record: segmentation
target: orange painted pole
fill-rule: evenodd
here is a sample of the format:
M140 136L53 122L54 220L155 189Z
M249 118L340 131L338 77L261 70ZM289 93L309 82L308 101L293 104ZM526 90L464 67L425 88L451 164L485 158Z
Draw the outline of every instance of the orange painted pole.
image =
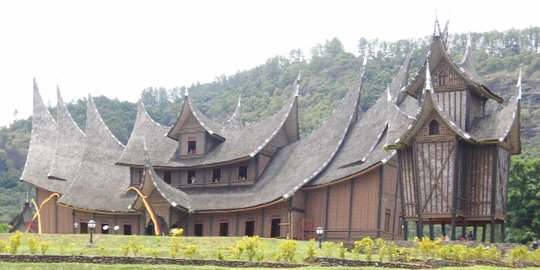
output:
M142 191L137 188L133 186L131 186L125 191L132 190L133 190L138 193L138 194L142 199L146 209L150 215L150 217L154 224L154 231L157 236L161 235L161 228L154 210L152 206L145 195L142 192Z

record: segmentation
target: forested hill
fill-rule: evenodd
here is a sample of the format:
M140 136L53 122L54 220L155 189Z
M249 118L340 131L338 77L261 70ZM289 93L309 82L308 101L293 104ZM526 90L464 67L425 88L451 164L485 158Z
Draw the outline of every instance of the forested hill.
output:
M293 90L292 86L300 70L302 74L300 104L300 121L301 133L305 135L322 123L339 102L359 70L364 56L369 58L365 76L361 107L364 111L371 105L390 82L402 62L406 53L414 47L414 61L411 68L411 77L416 73L426 55L432 37L426 37L413 43L409 40L401 40L394 42L360 39L358 45L358 57L345 51L340 41L335 39L317 45L309 52L294 50L288 55L272 57L262 64L249 70L230 75L217 76L212 83L199 83L188 86L190 94L198 108L209 117L218 121L227 117L234 109L239 95L242 95L243 119L248 123L257 121L274 113L283 105L285 97ZM540 157L540 109L538 105L540 101L540 27L498 32L472 33L472 41L476 48L477 68L491 89L505 96L516 83L519 67L523 69L523 87L522 124L523 156ZM0 128L0 222L8 222L19 209L26 195L26 189L18 180L24 165L30 136L31 119L14 121L10 126ZM100 96L95 98L95 102L109 128L124 144L128 140L136 116L136 104ZM177 117L185 85L173 89L149 88L142 91L141 97L151 116L160 123L170 126ZM458 63L465 50L467 34L450 35L448 46L453 57ZM86 102L84 98L67 105L77 123L84 129ZM55 109L50 108L54 116Z

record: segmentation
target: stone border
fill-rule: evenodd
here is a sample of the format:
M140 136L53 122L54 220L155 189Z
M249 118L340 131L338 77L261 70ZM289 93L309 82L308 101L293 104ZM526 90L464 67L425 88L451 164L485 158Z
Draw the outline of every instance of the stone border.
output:
M260 262L238 261L218 260L184 259L141 257L102 256L80 256L58 255L4 255L0 255L0 262L51 263L82 263L105 264L149 264L158 265L162 264L179 265L210 266L233 267L241 268L248 267L275 268L292 268L305 267L310 265L304 264L291 263L269 262Z

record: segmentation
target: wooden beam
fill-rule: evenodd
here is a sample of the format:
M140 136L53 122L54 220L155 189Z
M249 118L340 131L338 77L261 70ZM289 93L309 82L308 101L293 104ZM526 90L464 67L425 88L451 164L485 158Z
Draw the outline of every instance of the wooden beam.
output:
M381 233L382 213L382 202L383 192L384 172L384 165L381 165L380 167L379 180L378 199L377 221L377 227L376 238L380 238Z
M496 213L496 197L497 181L497 177L498 169L497 171L498 157L498 151L497 146L493 147L492 156L493 154L492 163L492 180L491 201L491 223L490 238L490 242L493 243L495 242L496 224L496 219L495 221Z
M418 173L418 162L416 148L416 141L412 146L413 168L413 184L415 192L417 219L417 224L416 229L418 239L423 237L423 229L422 216L420 206L419 184Z
M354 179L351 179L350 181L350 185L349 189L350 189L349 205L348 214L349 212L348 229L348 234L347 238L350 243L351 239L352 223L353 208L353 204L354 186Z
M329 202L330 190L330 186L327 186L326 189L326 198L325 213L324 230L324 237L326 240L327 236L327 233L329 229L328 226L329 208Z

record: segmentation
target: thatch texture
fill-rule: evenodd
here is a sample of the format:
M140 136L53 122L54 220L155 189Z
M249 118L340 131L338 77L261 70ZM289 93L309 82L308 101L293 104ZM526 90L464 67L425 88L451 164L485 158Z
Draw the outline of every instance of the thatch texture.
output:
M84 146L84 150L77 174L66 191L64 195L60 198L59 203L65 206L93 211L110 212L129 212L128 206L135 200L134 194L123 195L124 191L129 187L130 181L130 177L129 168L115 165L125 147L114 137L101 118L92 99L89 95L87 109L86 136Z
M48 178L49 169L52 163L52 158L55 153L56 135L57 125L50 114L42 100L36 81L34 78L33 89L33 107L32 130L29 149L25 166L20 180L32 185L52 192L63 192L68 184L64 181L52 180Z
M72 181L75 177L82 157L85 135L72 118L63 100L59 89L57 89L57 114L56 147L52 164L49 171L49 178L67 181Z

